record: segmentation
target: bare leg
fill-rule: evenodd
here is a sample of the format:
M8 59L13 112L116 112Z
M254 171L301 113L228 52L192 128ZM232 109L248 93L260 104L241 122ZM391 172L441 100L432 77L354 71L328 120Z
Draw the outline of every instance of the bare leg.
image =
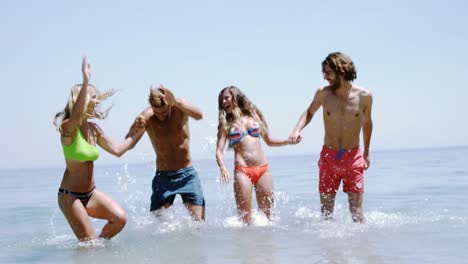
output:
M99 190L95 190L86 208L88 215L100 219L105 219L109 222L103 227L100 237L108 239L111 238L121 231L125 225L127 220L126 215L124 209L108 196Z
M163 210L168 208L172 206L172 204L171 203L167 203L165 204L161 207L155 210L151 211L152 214L157 217L161 216Z
M234 190L237 209L239 217L241 217L244 223L250 224L251 218L252 199L252 195L253 185L249 178L242 172L237 172L236 170L233 186L234 184Z
M255 186L256 196L258 204L259 210L263 212L267 217L270 221L271 212L271 208L273 203L273 182L271 173L267 170L260 179Z
M71 227L75 235L80 241L84 241L88 240L93 239L95 235L93 227L88 216L88 214L85 208L79 199L75 198L74 196L60 193L58 196L58 201L59 207L63 213Z
M189 213L193 219L193 220L198 221L204 221L205 219L205 207L203 206L195 205L188 203L184 203L185 207L188 209Z
M334 207L336 193L331 193L329 194L325 193L321 193L320 195L321 207L321 211L322 217L326 220L328 220L333 219Z
M361 193L348 193L349 208L352 215L352 218L354 222L361 223L365 223L366 221L363 212L362 206L363 198L363 194Z

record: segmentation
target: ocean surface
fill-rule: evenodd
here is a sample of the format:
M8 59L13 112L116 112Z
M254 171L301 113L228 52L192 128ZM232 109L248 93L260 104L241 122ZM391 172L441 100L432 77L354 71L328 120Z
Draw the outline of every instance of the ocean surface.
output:
M157 219L149 213L151 182L155 170L153 162L107 166L101 166L98 160L95 165L95 176L97 188L114 198L127 211L128 221L124 230L113 239L108 241L98 239L91 242L78 242L57 205L57 192L64 168L12 170L0 170L0 263L233 263L468 263L468 147L373 152L370 169L365 174L364 212L368 223L362 225L353 223L349 212L346 194L340 191L337 195L335 214L335 221L321 221L317 183L318 179L317 154L268 158L274 181L276 202L272 221L268 222L261 214L255 212L252 226L245 226L237 220L232 184L224 185L217 182L219 171L214 160L195 160L194 165L200 174L206 201L206 223L192 223L178 196L173 207ZM104 223L101 219L92 222L98 232ZM233 167L232 160L226 160L231 172Z

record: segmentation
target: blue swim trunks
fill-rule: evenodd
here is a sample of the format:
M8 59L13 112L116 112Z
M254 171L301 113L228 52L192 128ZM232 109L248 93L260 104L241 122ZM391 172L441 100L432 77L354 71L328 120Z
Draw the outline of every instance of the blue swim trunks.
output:
M175 171L163 171L157 170L152 182L152 191L150 212L161 208L165 203L173 204L176 195L180 193L183 203L189 203L193 205L205 206L205 202L200 180L197 172L192 165L191 166Z

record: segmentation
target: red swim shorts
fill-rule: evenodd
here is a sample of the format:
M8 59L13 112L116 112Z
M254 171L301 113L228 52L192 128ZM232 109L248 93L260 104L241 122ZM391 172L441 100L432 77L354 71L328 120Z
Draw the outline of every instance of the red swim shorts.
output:
M338 150L334 150L324 146L321 152L318 164L319 168L319 192L322 194L333 194L337 192L341 181L343 181L343 192L350 193L364 193L364 175L365 161L358 147L350 150L346 150L342 149Z

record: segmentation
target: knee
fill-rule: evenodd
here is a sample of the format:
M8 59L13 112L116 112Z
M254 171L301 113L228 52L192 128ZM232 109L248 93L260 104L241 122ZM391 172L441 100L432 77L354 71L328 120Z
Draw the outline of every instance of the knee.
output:
M108 221L114 224L122 227L122 228L126 225L127 221L127 216L125 212L119 212L121 213L117 214L111 219Z

